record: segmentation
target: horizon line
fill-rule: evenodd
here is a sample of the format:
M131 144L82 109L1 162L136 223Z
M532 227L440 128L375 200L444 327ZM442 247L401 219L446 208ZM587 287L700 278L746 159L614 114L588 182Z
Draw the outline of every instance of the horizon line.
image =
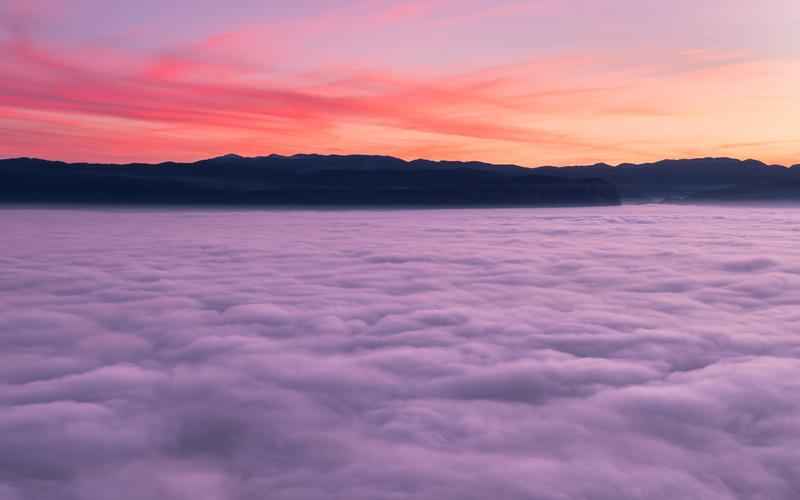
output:
M635 165L650 165L672 161L728 160L743 163L755 162L767 167L780 167L788 169L800 167L800 162L789 165L774 163L769 163L753 158L740 158L724 156L708 156L663 158L659 160L640 162L625 162L614 164L601 161L593 163L554 165L525 165L510 163L496 163L477 160L457 160L424 158L406 159L390 155L359 153L349 153L345 154L335 153L328 154L322 153L297 153L286 155L275 153L253 156L246 156L235 153L228 153L221 155L203 158L191 161L184 161L166 160L158 162L105 162L56 160L34 156L0 157L0 161L13 161L26 160L41 161L71 165L133 166L159 166L169 164L189 165L211 161L228 159L247 160L253 160L275 158L291 159L299 157L325 157L346 158L350 157L367 158L385 158L410 163L421 161L436 163L476 163L490 166L507 167L517 167L530 169L553 168L595 167L603 166L613 168Z

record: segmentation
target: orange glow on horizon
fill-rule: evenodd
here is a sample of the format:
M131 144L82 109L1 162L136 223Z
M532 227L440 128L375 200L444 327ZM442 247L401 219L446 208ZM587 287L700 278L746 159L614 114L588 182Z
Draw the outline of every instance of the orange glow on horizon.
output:
M484 45L464 47L440 40L429 50L454 51L453 58L442 54L433 60L411 39L380 39L375 42L388 56L372 58L368 47L350 46L356 42L369 43L372 23L393 37L433 24L456 33L474 26L475 18L458 10L453 1L371 2L372 11L340 9L330 13L298 16L286 21L271 17L185 35L188 41L161 40L157 27L147 27L159 48L140 49L142 33L110 44L100 37L78 40L48 32L64 13L56 8L57 0L36 2L53 8L53 19L44 18L17 0L0 12L0 132L0 157L34 156L71 161L189 161L231 152L247 155L306 152L387 154L405 158L458 159L529 165L638 162L674 157L729 156L790 165L800 162L800 60L788 44L782 52L749 45L687 48L663 39L647 38L650 46L566 46L546 51L530 40L531 49L514 54L483 52ZM546 2L512 2L486 11L494 37L516 17L529 15L532 22L544 23L573 13L564 4ZM358 34L336 39L337 30L352 23L359 18ZM796 16L799 8L774 0ZM426 31L421 35L427 44L437 37ZM745 5L737 0L726 5L743 10ZM469 49L482 56L464 59ZM440 14L453 12L448 24ZM418 53L420 61L406 59Z

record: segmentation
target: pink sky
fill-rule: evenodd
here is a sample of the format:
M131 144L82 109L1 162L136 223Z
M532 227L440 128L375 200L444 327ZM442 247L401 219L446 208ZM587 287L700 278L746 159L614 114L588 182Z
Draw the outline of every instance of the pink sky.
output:
M391 154L405 158L459 159L534 165L658 160L665 157L712 156L752 157L785 165L800 162L800 41L795 32L800 22L800 3L795 0L561 0L312 0L308 1L198 0L111 2L104 0L0 0L0 157L33 156L74 161L138 161L193 160L230 152L251 155L298 152Z

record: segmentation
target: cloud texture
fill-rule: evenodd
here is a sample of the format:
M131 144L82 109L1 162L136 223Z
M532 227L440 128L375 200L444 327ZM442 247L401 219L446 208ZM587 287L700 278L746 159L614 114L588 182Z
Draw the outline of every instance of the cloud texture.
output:
M0 211L4 237L0 267L0 500L175 499L542 499L793 499L800 494L800 210L652 207L565 210L359 211Z

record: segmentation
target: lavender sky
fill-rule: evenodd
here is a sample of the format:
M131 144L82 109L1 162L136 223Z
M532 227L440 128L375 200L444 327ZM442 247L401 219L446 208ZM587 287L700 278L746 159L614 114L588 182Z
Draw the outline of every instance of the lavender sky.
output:
M406 158L469 159L528 164L638 161L701 155L748 157L789 164L800 161L800 43L795 31L800 22L800 4L795 0L533 0L507 1L485 0L272 0L193 0L112 2L105 0L0 0L0 157L33 156L71 160L116 161L192 160L233 151L246 155L299 152L392 154Z

